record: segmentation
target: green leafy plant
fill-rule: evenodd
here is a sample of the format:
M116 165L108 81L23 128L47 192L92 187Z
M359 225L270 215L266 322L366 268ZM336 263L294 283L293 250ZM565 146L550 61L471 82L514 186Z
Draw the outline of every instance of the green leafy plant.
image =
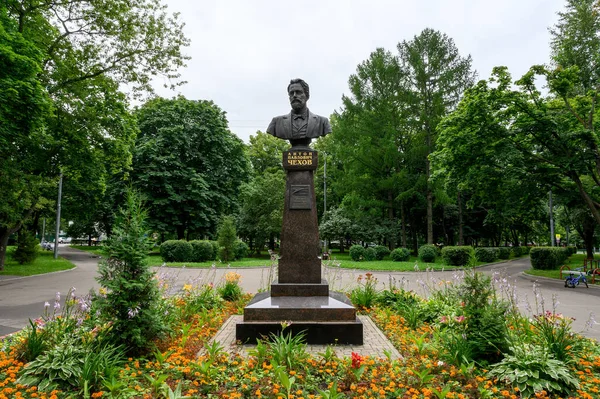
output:
M378 298L377 279L370 273L366 273L364 277L361 275L357 278L358 285L351 291L350 296L351 300L355 306L369 309L374 305Z
M567 364L576 364L580 357L583 351L581 338L571 330L572 319L564 317L560 314L549 311L544 312L546 313L534 316L531 322L535 331L533 338L541 345L545 346L550 354L556 359Z
M237 261L238 260L242 259L248 256L249 250L249 249L248 245L244 242L240 240L236 240L234 246L234 257Z
M284 366L289 370L296 368L301 368L304 366L304 362L308 355L306 351L305 334L301 333L293 335L291 331L285 334L283 330L280 334L271 334L268 345L268 352L271 357L274 364Z
M522 343L510 348L511 353L507 355L498 363L491 367L490 375L506 381L518 388L523 398L528 398L543 390L552 394L568 394L580 386L576 377L571 374L565 363L553 358L546 349L540 346Z
M374 248L370 247L368 248L366 248L364 252L364 260L368 261L372 261L376 259L377 254Z
M330 389L325 390L317 389L318 394L324 399L341 399L345 397L343 393L339 392L338 393L337 381L334 381L329 388Z
M220 295L224 300L229 301L236 301L242 296L243 292L241 287L239 283L241 276L239 273L233 272L228 272L225 276L225 280L223 284L218 287L218 291Z
M484 262L491 262L495 261L498 257L498 248L484 247L477 247L479 248L475 248L475 256L477 261Z
M19 357L28 362L35 360L36 358L47 350L48 344L45 337L44 330L39 328L36 323L29 319L30 327L27 331L27 334L23 346L23 350Z
M188 242L191 246L191 262L203 262L216 259L216 254L212 245L210 241L204 240L195 240ZM162 245L161 247L161 256L162 254Z

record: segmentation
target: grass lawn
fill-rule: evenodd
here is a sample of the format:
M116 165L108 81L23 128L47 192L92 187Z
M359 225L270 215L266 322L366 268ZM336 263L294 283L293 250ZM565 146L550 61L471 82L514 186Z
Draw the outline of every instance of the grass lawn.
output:
M76 267L70 262L61 257L54 259L52 251L44 251L40 250L39 254L35 261L31 264L20 265L19 263L12 259L12 254L17 247L12 246L8 248L4 270L0 271L0 275L5 275L28 276L47 273L64 270L68 270Z
M530 275L564 280L568 276L569 272L569 268L564 268L561 278L560 270L542 270L530 269L525 271L525 273ZM570 270L575 270L575 269L583 267L583 262L587 255L579 253L580 254L575 254L569 257L565 263L566 266L570 267ZM600 275L596 275L595 284L600 286ZM588 284L592 283L592 278L588 276Z
M103 246L98 246L78 245L70 245L70 247L92 253L92 254L96 255L101 256L105 255Z

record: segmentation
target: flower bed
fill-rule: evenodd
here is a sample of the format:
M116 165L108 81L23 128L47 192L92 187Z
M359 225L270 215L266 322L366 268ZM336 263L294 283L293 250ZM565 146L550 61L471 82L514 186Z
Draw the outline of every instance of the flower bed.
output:
M161 309L170 332L155 342L155 349L141 357L125 358L121 347L100 360L90 359L90 350L101 353L109 346L104 340L111 327L110 323L101 323L94 314L94 301L69 294L65 309L48 306L46 314L30 327L3 340L0 355L0 398L34 398L57 399L77 397L104 398L170 398L193 397L250 398L488 398L552 397L600 398L600 350L597 343L570 332L570 320L553 311L543 310L531 319L521 317L510 303L496 297L491 283L482 278L473 277L462 282L444 284L427 301L397 287L377 294L373 306L365 310L394 344L404 358L400 360L365 357L356 352L349 358L337 358L334 346L317 356L307 354L299 339L283 335L258 345L248 358L230 354L217 344L208 344L223 322L232 314L238 314L251 297L248 293L231 302L223 300L218 285L186 285L178 295L162 298ZM471 345L487 328L505 335L506 346L501 349L488 348L482 340L476 348ZM61 365L48 366L48 356L56 347L74 351ZM73 373L47 383L53 366L57 373L72 358L82 360L71 365ZM46 378L36 377L38 384L26 384L29 374L47 373ZM499 321L494 312L503 312ZM473 294L474 287L483 295ZM234 275L224 283L232 283Z

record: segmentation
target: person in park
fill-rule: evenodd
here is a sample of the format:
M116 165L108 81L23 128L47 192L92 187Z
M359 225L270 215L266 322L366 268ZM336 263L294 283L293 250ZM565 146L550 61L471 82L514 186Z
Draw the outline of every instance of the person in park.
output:
M281 139L290 140L292 146L299 145L308 145L312 139L324 136L332 131L328 118L313 114L307 107L307 101L310 97L309 85L303 79L292 79L289 84L287 89L292 110L289 114L274 117L267 129L267 133Z

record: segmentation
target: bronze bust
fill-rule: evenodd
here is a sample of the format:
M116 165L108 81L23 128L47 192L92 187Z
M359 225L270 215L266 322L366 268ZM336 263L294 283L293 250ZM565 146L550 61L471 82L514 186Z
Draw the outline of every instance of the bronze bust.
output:
M279 138L289 140L293 147L304 146L308 146L313 138L324 136L332 131L329 121L326 117L313 114L307 107L307 101L310 96L309 86L303 79L292 79L287 89L292 110L289 114L278 116L273 118L267 129L267 133Z

